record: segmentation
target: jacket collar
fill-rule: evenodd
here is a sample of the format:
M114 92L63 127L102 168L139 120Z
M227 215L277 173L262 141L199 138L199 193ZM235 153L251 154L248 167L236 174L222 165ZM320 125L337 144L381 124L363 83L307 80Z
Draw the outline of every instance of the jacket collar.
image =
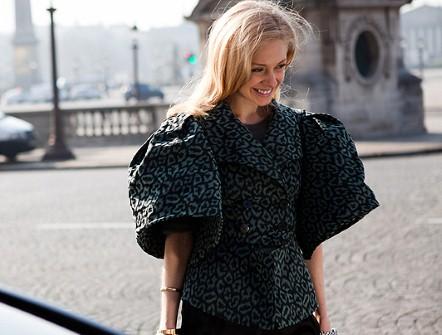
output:
M218 163L228 162L243 165L257 170L272 178L284 187L287 183L287 179L285 175L282 171L282 167L285 166L288 160L295 160L301 157L301 145L300 140L297 114L290 108L276 102L272 101L274 112L269 124L265 139L261 142L255 139L251 133L239 120L233 113L228 103L224 101L214 108L204 120L204 127L207 133L207 139L211 144Z

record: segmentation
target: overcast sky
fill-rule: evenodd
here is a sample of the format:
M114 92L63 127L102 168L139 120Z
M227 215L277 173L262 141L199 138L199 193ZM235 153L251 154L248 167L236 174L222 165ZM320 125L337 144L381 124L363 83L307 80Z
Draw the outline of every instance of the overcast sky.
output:
M178 25L181 22L184 15L189 15L196 4L199 0L52 0L52 2L57 9L56 16L56 22L62 25L74 25L78 24L82 25L101 24L106 25L121 24L132 25L135 23L143 30L153 27ZM0 32L13 32L15 23L14 10L14 0L0 0ZM51 1L49 0L31 0L32 12L33 20L35 25L48 25L49 15L46 10Z
M58 9L56 13L56 23L63 25L84 25L101 24L106 25L121 24L132 25L136 23L140 29L145 30L151 27L168 26L172 26L181 23L184 15L189 15L196 4L199 0L52 0L54 6ZM14 29L14 0L0 0L0 32L12 32ZM49 17L46 9L51 0L31 0L33 19L35 25L48 25ZM412 5L403 6L405 10L424 4L442 6L442 0L414 0Z

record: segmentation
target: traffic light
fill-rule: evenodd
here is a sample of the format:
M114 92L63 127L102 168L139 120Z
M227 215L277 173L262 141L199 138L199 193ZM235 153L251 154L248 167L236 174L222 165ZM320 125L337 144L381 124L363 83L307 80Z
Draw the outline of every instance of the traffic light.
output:
M187 63L194 65L197 63L197 57L194 53L190 52L186 54L185 58Z

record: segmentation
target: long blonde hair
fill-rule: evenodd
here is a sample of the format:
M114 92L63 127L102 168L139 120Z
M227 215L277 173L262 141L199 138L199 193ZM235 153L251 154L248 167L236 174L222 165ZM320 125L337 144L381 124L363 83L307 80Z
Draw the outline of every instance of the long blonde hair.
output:
M206 62L201 78L191 94L186 100L171 107L167 113L167 117L180 113L191 114L195 116L202 116L215 107L218 103L237 91L250 78L252 58L263 41L274 39L282 39L288 42L287 64L291 63L295 57L303 37L311 30L311 26L299 13L285 9L279 5L267 0L246 0L238 3L229 9L212 24L206 46ZM279 90L274 95L274 99L279 99Z

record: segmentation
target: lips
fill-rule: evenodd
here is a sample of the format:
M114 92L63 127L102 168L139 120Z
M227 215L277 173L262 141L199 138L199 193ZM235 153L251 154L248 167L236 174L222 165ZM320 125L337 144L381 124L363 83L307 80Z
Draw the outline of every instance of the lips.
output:
M253 88L254 91L260 96L267 97L271 95L273 90L274 89L259 89Z

